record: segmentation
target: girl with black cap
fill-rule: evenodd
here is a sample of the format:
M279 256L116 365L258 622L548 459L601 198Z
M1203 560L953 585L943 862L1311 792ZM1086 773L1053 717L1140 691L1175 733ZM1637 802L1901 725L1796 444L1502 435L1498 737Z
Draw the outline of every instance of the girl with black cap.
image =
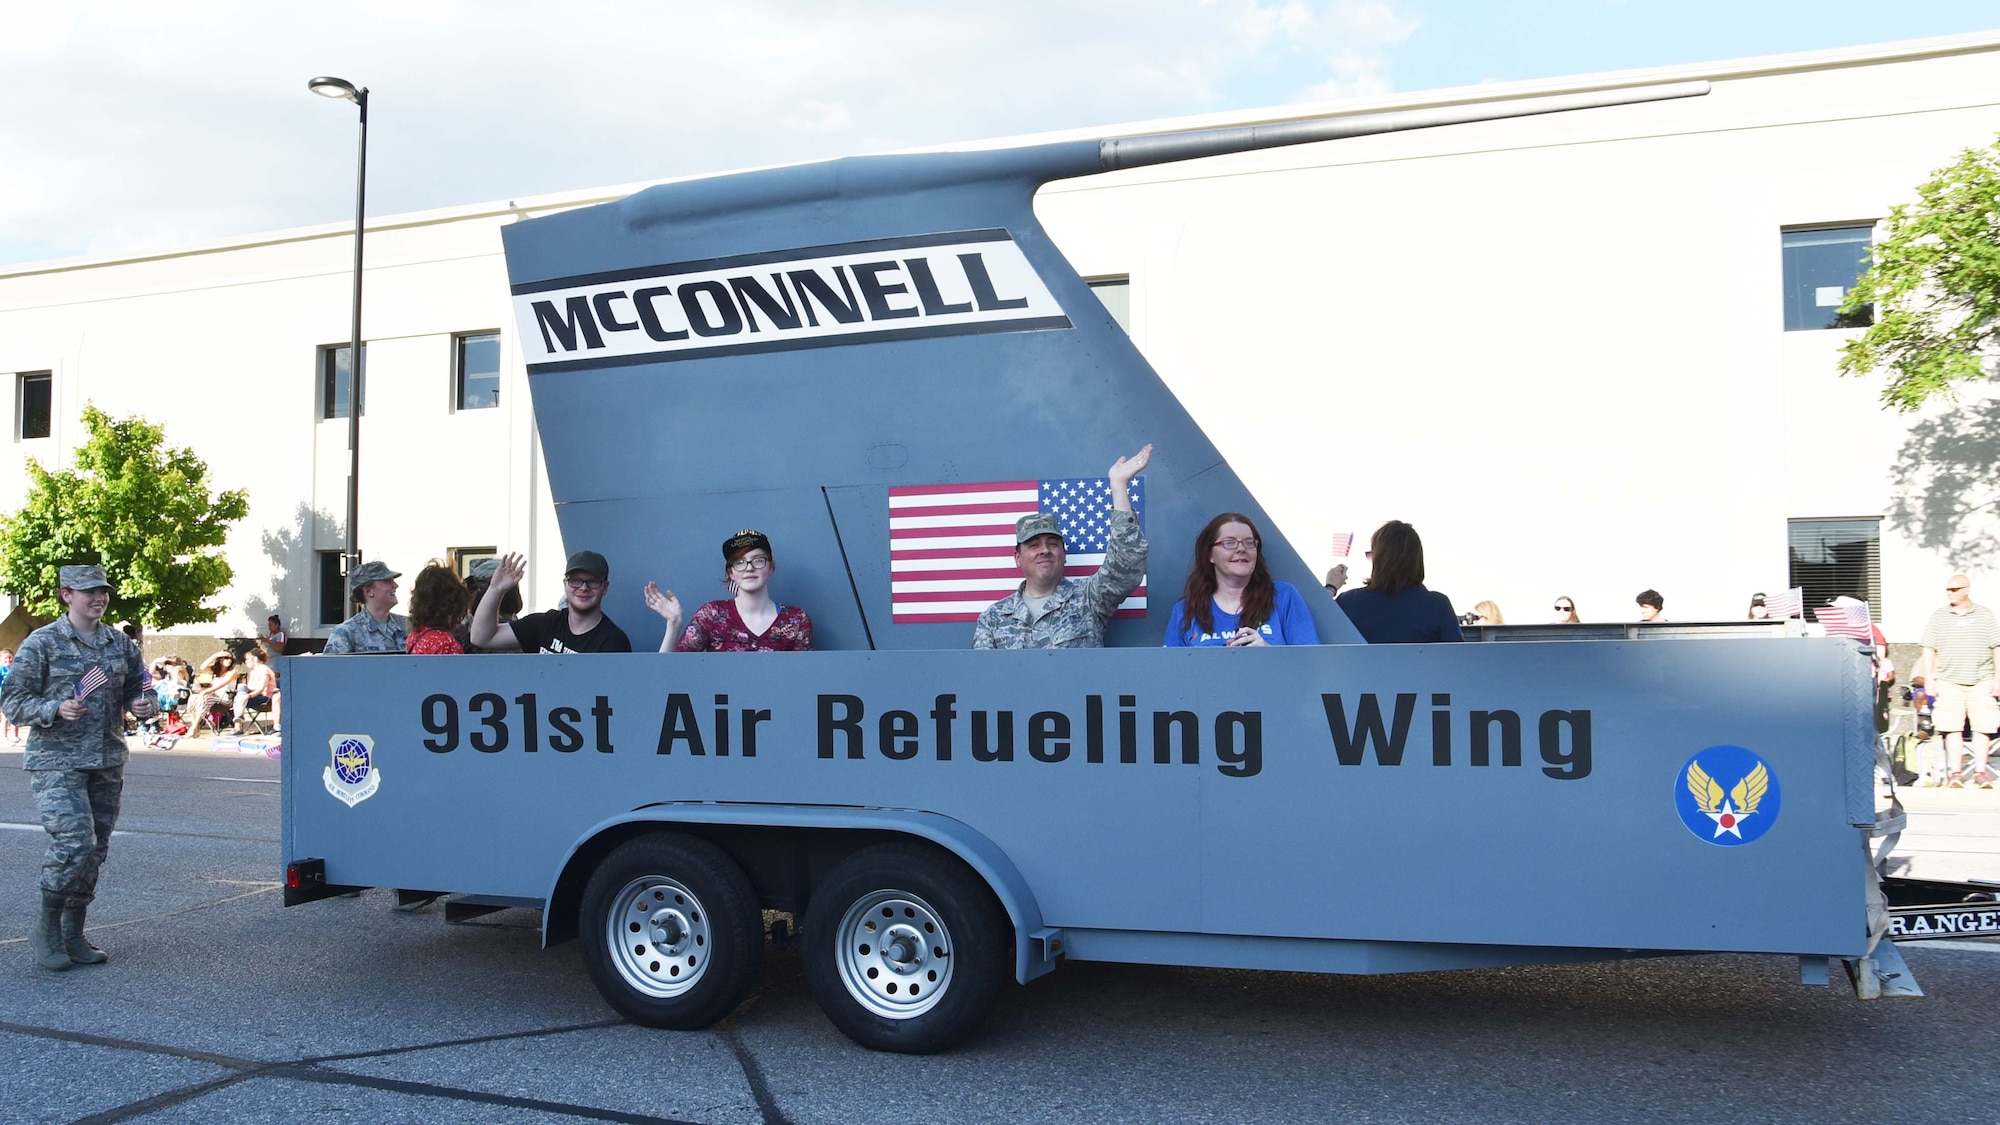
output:
M807 613L795 606L782 605L773 599L768 586L776 568L769 539L759 531L745 529L725 539L722 550L725 561L724 582L733 590L733 598L707 602L698 608L682 632L682 608L674 594L649 581L644 592L646 604L667 622L660 651L703 652L777 651L811 651L813 629Z

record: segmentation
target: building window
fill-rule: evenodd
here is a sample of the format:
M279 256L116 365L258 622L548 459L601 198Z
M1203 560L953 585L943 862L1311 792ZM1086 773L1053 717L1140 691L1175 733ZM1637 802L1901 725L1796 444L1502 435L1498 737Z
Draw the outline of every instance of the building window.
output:
M471 567L482 560L495 557L498 549L489 545L481 547L460 547L450 548L448 552L450 566L460 579L467 577Z
M498 333L482 333L457 336L455 342L455 403L458 411L497 407L499 403L500 379L500 345Z
M48 372L22 373L17 376L17 440L46 439L51 435L52 419L52 374Z
M1789 331L1837 328L1865 328L1872 324L1872 305L1844 315L1838 310L1857 280L1871 266L1872 225L1782 231L1782 252L1785 330Z
M1807 610L1826 605L1837 596L1850 596L1867 602L1875 620L1881 620L1880 549L1880 518L1852 518L1848 519L1796 519L1789 521L1789 585L1803 589L1803 601Z
M1131 331L1130 310L1130 277L1115 277L1088 281L1089 286L1116 322L1129 336Z
M319 551L318 556L318 624L322 626L338 625L350 616L347 608L349 601L342 572L343 551Z
M348 417L348 383L350 375L349 344L327 346L320 349L320 375L322 406L321 419L343 419ZM357 396L365 416L365 367L367 350L365 342L361 349L362 375Z

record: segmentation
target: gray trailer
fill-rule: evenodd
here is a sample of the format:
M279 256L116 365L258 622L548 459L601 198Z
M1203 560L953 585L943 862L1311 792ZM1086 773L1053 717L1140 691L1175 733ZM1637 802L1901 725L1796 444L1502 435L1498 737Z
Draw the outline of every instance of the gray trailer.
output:
M1110 628L1108 649L972 653L963 597L913 574L893 527L929 491L1088 479L1120 452L1157 445L1142 491L1156 584L1214 512L1265 513L1052 244L1031 213L1034 190L1051 179L1290 143L1701 93L1699 85L1012 150L851 159L654 187L623 201L508 226L506 251L540 436L565 541L611 558L610 613L648 649L642 580L714 573L714 543L744 525L768 531L782 560L784 597L814 616L814 653L298 658L288 660L283 844L289 906L366 885L450 893L453 913L534 906L548 943L580 938L594 982L620 1013L654 1027L704 1027L736 1007L759 970L766 909L797 916L807 979L826 1014L858 1043L924 1052L961 1042L1010 980L1025 984L1069 959L1345 973L1383 973L1726 951L1796 956L1809 983L1846 961L1867 994L1905 980L1868 843L1878 827L1869 659L1839 639L1537 638L1506 644L1366 646L1330 598L1310 599L1323 646L1220 652L1158 647L1172 598L1157 591ZM1316 593L1319 584L1295 548L1267 530L1264 554L1275 577Z

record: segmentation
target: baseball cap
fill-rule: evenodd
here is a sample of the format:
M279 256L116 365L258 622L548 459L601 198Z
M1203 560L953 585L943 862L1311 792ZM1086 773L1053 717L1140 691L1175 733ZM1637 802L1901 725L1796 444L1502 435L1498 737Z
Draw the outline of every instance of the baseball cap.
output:
M103 568L96 565L63 565L59 572L59 586L74 590L82 590L112 587Z
M608 563L603 555L595 551L581 550L569 555L564 572L565 576L573 572L582 571L608 583L609 573Z
M1016 547L1037 536L1047 534L1062 536L1062 530L1054 515L1042 511L1020 517L1016 524Z
M360 564L350 571L348 580L351 593L359 593L363 586L373 581L388 580L400 577L402 573L391 570L386 563L371 560Z
M774 557L769 539L763 532L751 529L743 529L727 538L722 545L722 552L726 562L733 562L736 557L752 549L762 548L767 556Z

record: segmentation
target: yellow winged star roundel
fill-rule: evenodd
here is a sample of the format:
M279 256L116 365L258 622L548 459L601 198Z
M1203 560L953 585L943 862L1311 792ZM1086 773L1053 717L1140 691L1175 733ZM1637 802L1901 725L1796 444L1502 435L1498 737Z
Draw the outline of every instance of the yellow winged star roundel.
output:
M1695 834L1712 843L1731 845L1753 841L1768 831L1777 814L1778 796L1775 779L1768 765L1754 753L1739 747L1719 746L1706 749L1689 760L1683 772L1683 791L1676 796L1683 821ZM1720 778L1736 778L1728 789Z

